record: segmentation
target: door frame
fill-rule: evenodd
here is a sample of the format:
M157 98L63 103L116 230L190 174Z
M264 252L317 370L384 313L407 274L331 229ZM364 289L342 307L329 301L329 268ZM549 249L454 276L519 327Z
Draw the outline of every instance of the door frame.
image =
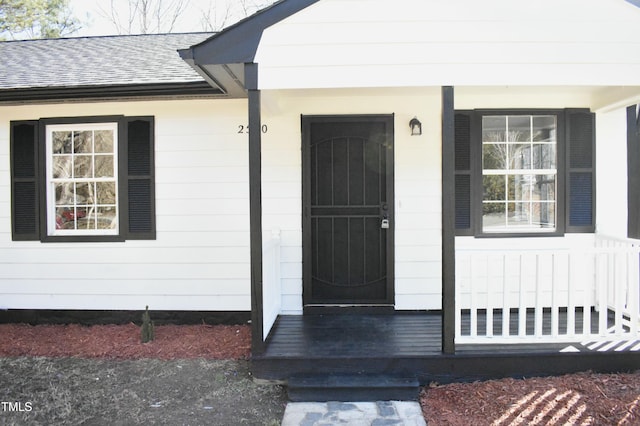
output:
M341 312L347 309L362 310L367 309L395 310L395 205L394 162L395 158L394 123L394 114L361 114L359 115L301 115L302 145L302 243L303 263L303 309L305 313L312 311L316 312L320 310L329 312L337 310ZM311 276L312 255L311 246L311 152L310 146L311 136L311 124L318 123L360 123L384 123L386 131L385 137L391 148L387 150L386 166L388 215L390 222L390 226L387 231L386 250L387 275L386 298L383 304L321 304L311 304L312 281Z

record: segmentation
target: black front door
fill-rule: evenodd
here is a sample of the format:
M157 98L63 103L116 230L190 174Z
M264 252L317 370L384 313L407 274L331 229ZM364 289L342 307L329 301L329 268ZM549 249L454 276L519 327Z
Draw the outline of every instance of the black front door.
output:
M378 116L302 116L303 142L303 275L304 287L303 296L305 307L338 305L347 306L394 305L393 270L393 115Z

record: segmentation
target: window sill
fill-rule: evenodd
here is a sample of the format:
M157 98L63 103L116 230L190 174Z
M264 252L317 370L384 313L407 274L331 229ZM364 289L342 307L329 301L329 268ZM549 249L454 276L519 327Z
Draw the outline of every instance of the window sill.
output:
M122 242L126 241L124 237L119 235L76 235L72 236L46 236L41 239L41 243L71 243L94 242Z

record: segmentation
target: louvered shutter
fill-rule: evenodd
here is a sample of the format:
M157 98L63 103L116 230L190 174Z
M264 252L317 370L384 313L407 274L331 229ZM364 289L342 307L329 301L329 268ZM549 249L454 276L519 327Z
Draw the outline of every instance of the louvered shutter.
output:
M40 240L39 231L38 197L39 192L38 175L38 121L22 121L20 122L11 122L10 129L11 184L12 198L11 214L12 218L12 238L17 241Z
M126 203L123 207L123 214L125 215L128 228L125 239L155 239L155 188L154 165L154 117L127 117L125 121L126 133L126 164L122 164L126 169L125 178L123 182L126 188Z
M567 134L567 191L566 232L594 232L595 228L595 115L587 110L566 110Z
M627 107L627 160L628 180L627 184L628 200L628 237L637 239L640 238L640 126L638 121L640 117L638 113L637 105Z
M473 235L472 218L472 206L471 202L472 196L472 170L471 139L471 118L472 112L468 111L456 111L455 116L455 219L456 235Z

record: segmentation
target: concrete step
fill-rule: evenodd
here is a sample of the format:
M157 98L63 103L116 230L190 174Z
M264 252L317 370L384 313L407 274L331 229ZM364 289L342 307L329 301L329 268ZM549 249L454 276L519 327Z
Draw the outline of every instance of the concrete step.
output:
M347 402L360 401L412 401L417 400L419 392L419 381L414 377L382 375L300 375L290 377L288 381L288 395L290 400L294 402L307 402L312 401L316 402L337 401Z

